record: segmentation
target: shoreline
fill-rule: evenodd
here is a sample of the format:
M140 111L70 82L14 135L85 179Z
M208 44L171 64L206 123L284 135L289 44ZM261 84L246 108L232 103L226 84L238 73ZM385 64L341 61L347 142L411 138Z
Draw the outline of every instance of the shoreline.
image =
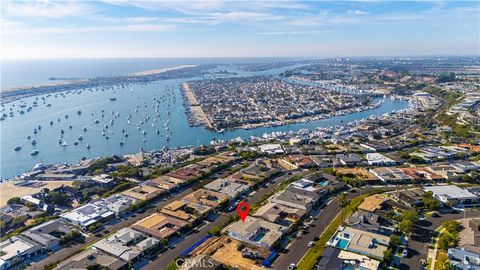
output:
M171 67L165 68L155 69L136 72L128 74L128 76L144 76L160 74L171 71L188 68L196 67L199 65L180 65L178 66Z
M188 83L184 82L186 83L182 83L182 93L184 98L184 102L186 106L185 111L188 119L189 125L194 126L204 126L208 129L214 129L212 124L208 117L199 103L194 92L193 92Z
M115 76L99 77L75 80L65 80L54 82L47 84L36 85L6 89L0 89L0 96L2 100L2 104L6 104L12 102L25 98L40 95L66 91L76 90L84 88L100 87L135 83L142 83L150 81L186 77L186 78L199 75L197 73L203 70L200 65L181 65L168 68L142 71L141 72L124 75ZM193 70L191 74L181 74L193 68L201 68Z

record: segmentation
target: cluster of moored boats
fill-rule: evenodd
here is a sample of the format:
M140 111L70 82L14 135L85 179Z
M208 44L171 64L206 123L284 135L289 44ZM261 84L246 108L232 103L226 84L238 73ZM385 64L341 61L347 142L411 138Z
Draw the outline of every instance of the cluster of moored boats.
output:
M129 113L126 119L126 125L131 125L137 119L136 129L143 137L142 142L146 142L146 136L150 126L153 128L157 127L154 132L161 137L165 136L166 142L170 141L173 132L170 128L171 116L170 106L176 103L176 98L174 92L174 87L170 86L158 97L153 97L153 104L148 104L146 100L142 105L136 105L132 113ZM111 139L112 134L116 133L111 129L117 122L121 121L121 112L112 110L109 114L102 108L99 114L99 118L93 120L93 125L89 127L85 126L82 129L83 133L78 135L72 145L78 145L85 140L84 133L88 131L100 131L102 136L107 140ZM63 147L67 147L66 133L74 127L68 124L68 129L60 129L58 136L58 144ZM33 146L37 144L37 140L32 138L40 132L42 128L40 124L33 129L33 135L28 135L27 138ZM123 140L118 141L120 146L125 145L125 141L130 135L124 127L121 131ZM62 117L56 117L58 119L49 121L49 125L52 126L62 121ZM37 149L33 149L30 155L34 156L41 152ZM23 146L17 145L13 151L20 151ZM68 113L62 116L67 122L70 117ZM76 114L80 117L84 114L81 110L77 110ZM117 101L117 97L111 97L108 101L113 102ZM88 150L92 147L88 142L84 145ZM162 114L166 114L166 119L162 123ZM89 114L93 118L97 115L93 112ZM102 124L101 130L94 128ZM161 132L162 127L167 132ZM166 108L166 113L161 110ZM110 120L104 120L109 116ZM154 114L149 108L151 106ZM129 92L133 92L132 87Z

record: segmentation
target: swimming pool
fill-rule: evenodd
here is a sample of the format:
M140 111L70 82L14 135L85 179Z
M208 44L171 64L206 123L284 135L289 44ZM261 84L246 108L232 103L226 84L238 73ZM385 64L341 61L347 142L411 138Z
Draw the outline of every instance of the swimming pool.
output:
M336 245L336 247L343 249L346 249L349 243L349 241L344 239L339 239Z
M259 242L265 235L265 234L266 233L262 232L258 234L253 238L254 243L255 242Z
M329 182L327 181L323 181L325 182L321 182L320 185L323 187L327 187L329 184Z

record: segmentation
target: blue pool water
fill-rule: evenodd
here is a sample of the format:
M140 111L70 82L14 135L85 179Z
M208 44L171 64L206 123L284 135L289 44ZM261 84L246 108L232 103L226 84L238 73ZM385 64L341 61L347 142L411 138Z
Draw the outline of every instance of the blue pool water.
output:
M346 249L349 243L349 241L344 239L341 239L337 242L336 247L343 249Z
M329 184L329 182L327 181L325 181L319 184L323 187L327 187Z
M253 240L256 242L259 242L265 235L266 234L262 232L262 233L257 234L254 238Z

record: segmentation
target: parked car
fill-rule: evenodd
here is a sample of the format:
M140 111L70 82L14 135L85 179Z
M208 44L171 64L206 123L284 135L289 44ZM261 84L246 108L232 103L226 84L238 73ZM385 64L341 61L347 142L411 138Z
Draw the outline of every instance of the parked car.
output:
M440 217L439 213L437 212L433 212L432 215L432 217Z
M295 263L291 263L288 268L288 270L292 270L296 268L296 264Z
M313 241L318 241L319 239L319 237L317 236L313 238Z
M308 244L308 247L312 247L316 244L315 243L314 241L310 241Z
M408 255L408 250L406 249L405 248L402 252L402 257L407 257Z

